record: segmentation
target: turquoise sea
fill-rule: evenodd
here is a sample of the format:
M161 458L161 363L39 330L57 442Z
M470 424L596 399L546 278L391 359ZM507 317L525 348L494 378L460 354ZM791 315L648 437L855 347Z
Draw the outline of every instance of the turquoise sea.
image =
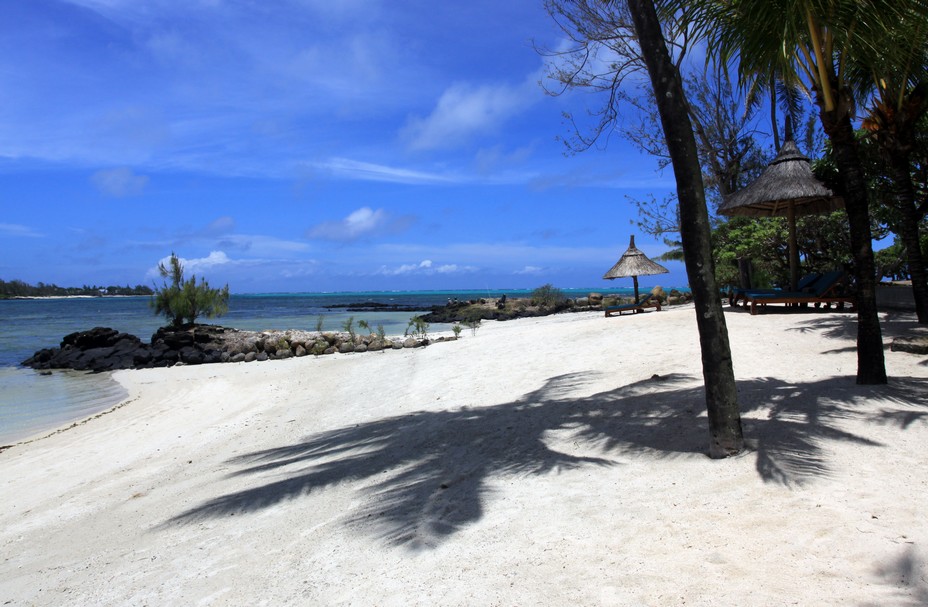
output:
M148 297L115 297L111 298L87 298L0 300L0 446L65 425L111 407L125 397L124 391L108 375L58 371L46 376L18 364L39 349L57 346L66 334L101 326L136 335L146 342L164 320L152 314ZM339 330L350 315L368 322L371 327L383 325L387 335L402 335L415 312L404 311L350 312L343 308L330 309L326 307L371 301L426 311L433 306L442 305L454 298L461 300L498 297L505 294L511 297L528 296L531 290L464 290L454 291L316 293L232 295L230 299L229 312L221 318L202 321L245 330L292 329L314 330L321 315L324 330ZM582 297L593 291L609 294L631 295L631 289L562 289L568 297ZM431 330L442 331L450 327L437 325Z

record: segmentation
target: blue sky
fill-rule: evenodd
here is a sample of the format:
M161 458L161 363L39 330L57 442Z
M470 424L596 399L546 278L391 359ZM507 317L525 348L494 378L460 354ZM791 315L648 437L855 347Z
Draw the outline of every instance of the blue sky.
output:
M570 135L561 113L600 105L603 99L584 92L548 97L540 86L545 62L532 45L558 49L565 41L539 0L444 2L382 0L3 0L0 17L0 278L60 284L153 284L158 262L175 250L190 272L240 293L400 289L531 288L549 282L561 287L631 286L600 279L627 247L638 213L627 197L664 196L674 179L616 135L606 147L567 157L557 137ZM682 263L666 263L672 274L641 279L643 285L686 286ZM637 233L636 244L652 258L667 249L661 242Z

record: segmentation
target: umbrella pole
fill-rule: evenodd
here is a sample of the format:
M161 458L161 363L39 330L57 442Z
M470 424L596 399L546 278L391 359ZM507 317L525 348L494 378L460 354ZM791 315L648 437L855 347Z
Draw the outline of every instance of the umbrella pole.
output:
M796 232L796 221L795 206L793 202L789 202L788 207L787 218L788 222L789 248L790 282L790 291L796 291L798 287L799 273L799 257Z
M636 306L639 302L639 292L638 281L637 276L633 276L634 292L635 302Z

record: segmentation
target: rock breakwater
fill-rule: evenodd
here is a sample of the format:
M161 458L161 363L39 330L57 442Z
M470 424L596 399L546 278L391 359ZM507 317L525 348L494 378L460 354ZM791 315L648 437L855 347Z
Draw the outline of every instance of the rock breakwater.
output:
M374 334L368 335L333 332L290 331L244 331L218 326L197 324L177 328L163 327L153 334L150 343L144 343L139 337L104 327L99 327L65 336L58 347L39 350L20 364L36 369L70 369L97 372L125 369L167 367L179 364L201 364L274 360L311 355L326 355L336 353L362 352L421 347L435 341L455 340L454 336L434 339L409 337L391 339Z

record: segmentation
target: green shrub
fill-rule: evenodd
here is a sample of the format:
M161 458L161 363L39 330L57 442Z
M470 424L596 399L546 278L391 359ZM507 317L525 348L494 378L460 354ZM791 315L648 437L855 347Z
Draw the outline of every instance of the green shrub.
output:
M353 326L354 321L354 317L350 316L347 320L344 321L342 327L345 332L347 332L352 340L353 341L355 337L355 334Z
M183 266L178 257L172 252L168 267L163 263L159 263L159 273L163 279L170 279L170 282L164 281L162 287L156 289L150 304L156 315L163 315L175 327L182 326L185 322L193 324L200 315L209 318L221 316L228 310L229 288L227 284L221 289L210 288L208 282L203 278L197 283L195 274L188 280L184 281Z
M458 324L454 324L451 328L454 334L455 338L458 338L463 328L462 326Z
M322 332L323 328L324 320L325 316L322 314L320 314L317 319L315 327L315 330L320 333Z
M531 298L532 305L544 308L555 308L566 302L566 298L561 290L548 283L535 289L532 293Z
M423 339L427 339L428 337L427 332L429 325L422 316L415 316L410 319L404 334L409 335L411 334L415 337Z

